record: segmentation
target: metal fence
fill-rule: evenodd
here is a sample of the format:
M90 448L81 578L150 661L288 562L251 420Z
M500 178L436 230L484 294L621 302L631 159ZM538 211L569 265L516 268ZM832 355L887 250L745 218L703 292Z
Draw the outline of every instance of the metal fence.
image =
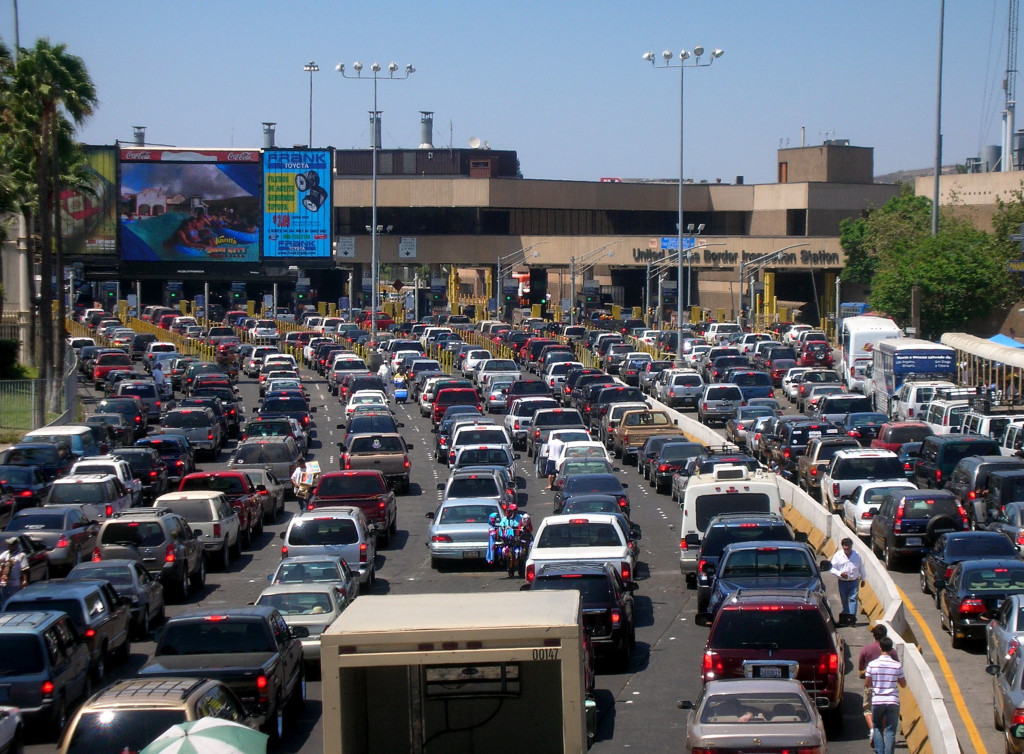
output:
M77 358L69 347L66 354L66 368L64 377L45 379L0 380L0 431L30 431L46 425L68 423L76 419L78 404ZM44 406L43 416L39 416L36 411L36 402L41 392L43 396Z

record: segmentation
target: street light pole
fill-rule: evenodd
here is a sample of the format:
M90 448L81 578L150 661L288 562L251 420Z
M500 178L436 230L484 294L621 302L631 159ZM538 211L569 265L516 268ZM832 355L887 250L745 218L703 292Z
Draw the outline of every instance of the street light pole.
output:
M679 131L679 164L677 250L679 254L677 278L677 310L678 344L676 366L683 365L682 338L682 314L684 300L681 289L683 282L683 263L684 207L683 195L684 173L684 94L685 68L708 67L725 53L722 49L715 48L706 62L700 61L706 49L698 44L693 51L693 62L687 63L691 56L690 51L682 50L678 55L678 63L672 64L673 52L669 50L662 51L663 64L657 65L654 53L649 51L643 55L643 59L651 63L652 67L665 69L678 68L680 72ZM686 254L686 285L685 306L689 310L690 302L690 258Z
M309 129L307 147L312 149L312 117L313 95L313 73L320 71L318 66L314 61L310 61L303 66L303 70L309 73Z
M399 70L399 65L392 61L387 68L388 74L387 78L378 77L383 67L375 61L370 67L373 85L373 116L371 140L372 144L372 207L371 230L371 284L370 341L375 342L377 313L378 279L378 228L377 165L380 146L377 137L380 114L377 104L377 88L378 80L406 80L416 69L410 63L405 66L404 75L395 77L395 73ZM336 69L344 78L366 80L361 75L363 68L362 63L358 61L353 64L355 76L347 74L343 63L336 64Z
M580 270L583 272L597 264L596 255L612 246L621 242L621 239L616 239L581 255L578 261L583 265ZM575 326L576 284L577 258L573 255L570 260L570 292L571 296L570 305L570 326ZM609 251L608 256L609 258L613 256L613 252Z
M507 260L509 269L511 269L517 264L525 261L527 253L539 245L546 243L548 241L541 240L503 256L499 256L497 260L497 278L494 284L495 310L495 314L500 320L502 287L502 271L503 263ZM530 257L535 258L539 256L539 252L535 251ZM518 259L518 255L522 255L522 259Z
M739 268L739 282L736 295L736 318L737 324L741 324L742 285L745 278L745 270L749 267L759 266L768 262L773 258L784 252L788 251L794 248L809 246L810 242L800 242L802 243L793 244L765 254L748 261L741 261Z

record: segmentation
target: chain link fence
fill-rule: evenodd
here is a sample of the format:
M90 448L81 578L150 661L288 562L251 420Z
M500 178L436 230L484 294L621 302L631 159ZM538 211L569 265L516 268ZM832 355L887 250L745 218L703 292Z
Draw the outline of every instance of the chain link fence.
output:
M51 424L65 424L73 421L76 417L78 405L78 382L77 378L78 362L73 350L69 348L65 355L65 376L45 379L0 380L0 432L30 431ZM41 392L44 410L41 414L36 409Z

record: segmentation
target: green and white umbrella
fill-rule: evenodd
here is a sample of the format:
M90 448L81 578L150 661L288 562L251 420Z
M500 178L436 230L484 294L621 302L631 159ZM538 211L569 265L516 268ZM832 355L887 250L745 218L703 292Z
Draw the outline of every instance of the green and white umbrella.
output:
M266 754L268 736L245 726L231 721L213 717L207 717L191 722L187 722L172 726L146 747L138 754Z

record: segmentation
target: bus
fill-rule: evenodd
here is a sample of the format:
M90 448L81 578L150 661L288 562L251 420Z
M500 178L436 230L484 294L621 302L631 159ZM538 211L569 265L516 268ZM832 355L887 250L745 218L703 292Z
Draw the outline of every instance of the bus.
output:
M902 338L902 331L892 319L875 316L854 316L843 320L840 331L840 357L839 364L842 377L848 390L866 392L865 375L867 368L872 364L872 351L874 344L881 340Z
M909 338L882 339L873 344L870 382L865 384L865 393L871 396L876 411L890 414L891 401L905 381L930 381L953 385L956 379L956 351L951 347L920 339Z
M869 305L865 302L848 302L846 303L840 303L839 310L839 320L837 327L841 326L842 322L846 319L851 317L865 315L869 310Z

